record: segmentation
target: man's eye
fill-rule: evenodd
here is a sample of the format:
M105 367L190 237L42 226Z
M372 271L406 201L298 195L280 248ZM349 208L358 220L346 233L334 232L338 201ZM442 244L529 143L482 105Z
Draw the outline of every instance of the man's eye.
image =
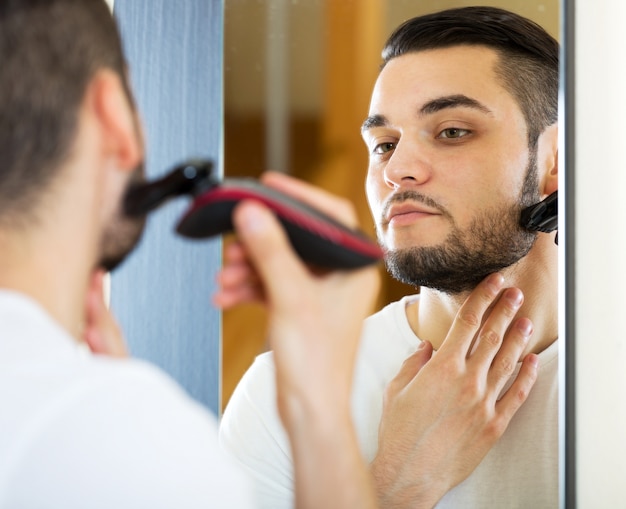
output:
M373 153L378 154L383 154L388 152L394 149L395 147L395 143L391 142L384 142L386 143L381 143L375 146L373 150Z
M459 128L449 128L444 130L439 134L438 138L452 139L456 139L461 138L470 134L470 130Z

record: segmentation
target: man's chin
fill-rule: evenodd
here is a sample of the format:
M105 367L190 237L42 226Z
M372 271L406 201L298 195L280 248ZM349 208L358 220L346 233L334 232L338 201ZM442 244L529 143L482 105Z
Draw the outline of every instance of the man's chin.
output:
M384 252L403 252L418 248L432 249L443 248L450 237L436 235L432 232L428 232L424 234L420 235L414 233L404 232L396 232L392 235L378 236L378 241Z
M98 267L103 269L107 272L112 272L120 266L127 258L130 253L130 251L122 256L112 257L108 257L102 258L98 264Z
M110 272L118 268L129 256L134 251L138 245L145 229L146 217L141 218L125 219L121 221L117 221L111 229L104 235L102 254L99 261L98 266Z
M476 250L462 249L458 246L452 250L450 245L445 248L440 247L430 248L417 248L389 251L385 253L385 260L387 269L391 276L403 283L416 287L425 287L448 294L462 294L472 290L487 275L507 268L515 264L527 253L528 249L518 252L509 252L505 257L503 249L500 256L488 256L483 250Z

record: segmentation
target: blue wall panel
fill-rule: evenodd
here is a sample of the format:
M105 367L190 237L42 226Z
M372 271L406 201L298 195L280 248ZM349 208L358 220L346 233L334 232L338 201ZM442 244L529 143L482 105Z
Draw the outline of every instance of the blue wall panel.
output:
M115 0L114 14L119 23L130 68L130 76L146 134L147 152L146 172L149 178L161 176L173 165L190 156L211 157L217 164L221 151L222 113L222 53L223 9L222 0ZM111 305L124 331L132 354L156 363L180 382L192 396L217 413L220 406L220 314L209 304L214 288L215 272L221 262L221 240L190 241L174 235L175 224L189 203L185 198L169 203L151 215L140 247L112 277Z

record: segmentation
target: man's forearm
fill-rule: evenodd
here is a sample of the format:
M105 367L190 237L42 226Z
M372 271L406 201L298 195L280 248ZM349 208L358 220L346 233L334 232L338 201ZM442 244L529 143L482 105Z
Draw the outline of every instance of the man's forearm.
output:
M295 471L295 496L297 509L346 509L353 508L374 509L378 506L371 476L361 455L349 414L340 416L328 409L323 415L307 416L303 414L297 423L290 424L290 433Z

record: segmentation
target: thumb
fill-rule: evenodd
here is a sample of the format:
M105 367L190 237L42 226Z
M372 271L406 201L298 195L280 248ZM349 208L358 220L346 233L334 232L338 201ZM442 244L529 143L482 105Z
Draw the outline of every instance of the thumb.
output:
M394 379L393 382L397 389L401 389L409 385L415 378L420 371L431 358L433 351L432 343L423 340L415 352L405 359L398 373Z
M235 230L245 248L250 260L259 274L272 304L276 304L281 299L288 299L288 295L298 287L297 281L307 269L295 253L282 226L270 210L258 202L250 201L245 201L238 205L234 212L233 219Z

